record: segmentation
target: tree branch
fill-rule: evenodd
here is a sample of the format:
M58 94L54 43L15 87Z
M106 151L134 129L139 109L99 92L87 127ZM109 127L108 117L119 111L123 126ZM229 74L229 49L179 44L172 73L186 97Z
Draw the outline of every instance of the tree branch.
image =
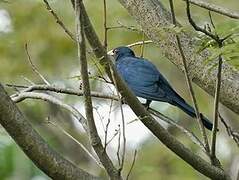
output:
M65 88L59 87L55 85L38 85L26 86L18 85L6 84L6 86L20 88L25 88L24 90L20 91L20 93L25 92L31 92L36 90L45 91L49 91L57 93L69 94L70 95L83 96L83 92L82 90L78 90L70 88ZM118 101L118 97L112 94L113 95L111 95L104 93L91 91L91 96L93 97L106 99L110 99ZM19 93L11 95L11 97L19 96L18 95Z
M24 117L20 111L17 107L11 100L3 88L3 87L0 83L0 123L6 130L9 134L20 147L24 152L36 165L38 167L50 177L54 179L62 179L75 180L79 179L90 180L94 180L98 179L81 169L77 167L52 149L49 146L42 138L32 127L30 124Z
M80 62L80 68L82 80L83 88L83 94L85 106L85 111L88 125L89 129L89 133L92 146L99 158L102 164L106 170L111 180L118 180L122 179L120 174L113 164L105 150L103 146L100 138L98 134L96 126L94 121L93 110L92 102L91 97L91 93L89 81L88 70L87 62L86 57L86 49L84 33L84 20L82 6L82 1L80 0L75 0L76 24L76 32L77 36L76 36L78 51L78 58Z
M18 96L11 97L14 102L17 103L22 101L28 98L33 99L38 99L52 103L57 105L67 110L81 123L83 127L86 132L90 132L88 130L86 119L78 112L78 110L71 106L62 102L62 101L53 96L44 93L28 92L21 92L23 93L19 93Z
M234 12L231 10L224 8L226 7L221 7L217 5L206 2L199 0L189 0L190 3L202 8L206 9L210 11L212 11L225 16L236 19L239 19L239 13L235 12ZM183 0L185 1L187 0Z
M198 105L196 99L192 84L190 77L189 79L189 74L187 66L186 58L183 50L182 47L179 35L176 34L176 38L179 50L181 55L184 68L184 72L186 80L191 97L191 98L193 102L196 115L196 117L198 121L199 127L201 131L204 142L205 149L207 153L208 156L210 156L210 147L208 141L208 140L205 129L202 122L202 118L200 114ZM174 11L174 9L173 0L169 0L171 11L173 22L174 25L177 26L176 17Z

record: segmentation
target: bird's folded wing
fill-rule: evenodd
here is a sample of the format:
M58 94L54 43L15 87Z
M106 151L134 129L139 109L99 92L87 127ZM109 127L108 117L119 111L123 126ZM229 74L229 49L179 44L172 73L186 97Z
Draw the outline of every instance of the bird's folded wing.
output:
M158 86L159 75L160 75L157 69L153 64L146 60L128 57L128 61L125 57L124 61L117 65L117 68L119 72L130 88L134 91L137 96L143 97L148 99L157 100L158 98L165 97L165 91Z

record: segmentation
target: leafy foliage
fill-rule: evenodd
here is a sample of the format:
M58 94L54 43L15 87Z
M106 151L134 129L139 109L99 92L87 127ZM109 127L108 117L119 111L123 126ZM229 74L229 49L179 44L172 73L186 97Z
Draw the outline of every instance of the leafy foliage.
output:
M220 54L224 59L224 61L226 61L236 68L239 69L239 23L235 22L230 22L228 23L222 23L217 25L215 31L214 29L214 34L215 32L219 35L218 36L225 39L223 43L223 47L219 48L217 42L216 42L207 36L203 34L200 34L198 38L199 40L198 45L199 43L199 48L197 53L199 53L205 49L209 50L211 54L205 61L206 64L210 63L212 64L212 68L211 69L217 64L217 59Z

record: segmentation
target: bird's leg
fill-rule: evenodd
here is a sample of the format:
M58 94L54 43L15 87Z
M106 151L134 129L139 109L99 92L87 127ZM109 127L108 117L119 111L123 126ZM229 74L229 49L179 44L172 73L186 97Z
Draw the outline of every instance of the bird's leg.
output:
M122 104L127 104L124 98L124 97L123 98L121 95L120 100Z
M144 102L142 105L148 110L151 102L153 101L147 99L145 104Z

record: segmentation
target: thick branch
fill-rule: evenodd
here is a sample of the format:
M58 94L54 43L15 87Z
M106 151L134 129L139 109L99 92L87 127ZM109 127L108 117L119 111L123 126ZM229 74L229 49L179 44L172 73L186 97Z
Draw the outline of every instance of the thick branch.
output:
M77 167L73 164L61 156L56 152L49 147L48 145L41 137L32 127L9 97L3 88L3 87L0 83L0 123L6 130L9 134L25 153L39 168L49 176L54 179L67 179L71 180L82 179L88 180L99 179L95 177Z
M158 0L119 0L121 3L128 11L141 25L144 31L148 36L151 39L159 46L162 53L172 62L180 69L183 70L183 67L181 57L176 41L175 37L173 33L168 31L164 31L163 29L168 29L172 22L170 13L168 12ZM180 33L181 42L187 61L189 73L190 78L198 85L210 94L214 95L217 70L207 71L208 67L203 61L210 55L206 50L201 53L200 54L196 53L197 46L195 41L190 35L185 33ZM220 102L222 103L233 111L239 114L239 72L229 65L225 63L222 69L222 77L221 92Z

